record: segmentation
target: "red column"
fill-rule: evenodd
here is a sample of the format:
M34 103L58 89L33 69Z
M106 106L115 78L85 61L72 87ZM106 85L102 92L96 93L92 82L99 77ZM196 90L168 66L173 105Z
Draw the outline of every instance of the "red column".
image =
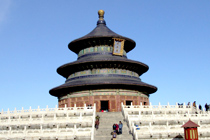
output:
M195 128L184 128L184 130L185 140L198 140L198 134L197 127Z

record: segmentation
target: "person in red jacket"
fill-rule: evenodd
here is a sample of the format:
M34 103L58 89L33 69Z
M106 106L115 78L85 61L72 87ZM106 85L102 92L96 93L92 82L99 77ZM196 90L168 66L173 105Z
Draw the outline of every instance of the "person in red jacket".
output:
M99 125L99 120L98 118L95 122L95 126L96 130L98 129Z
M119 130L119 125L118 124L114 124L116 125L116 133L119 134L118 128Z

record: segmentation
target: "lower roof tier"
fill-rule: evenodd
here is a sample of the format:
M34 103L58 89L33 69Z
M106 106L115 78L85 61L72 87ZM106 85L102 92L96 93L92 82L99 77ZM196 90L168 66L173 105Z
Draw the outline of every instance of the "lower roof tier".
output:
M110 74L112 75L93 75L95 76L77 78L72 80L67 80L66 83L54 88L50 90L50 94L57 97L64 96L62 95L68 94L73 91L87 90L96 89L108 89L112 88L114 89L118 88L125 89L131 89L135 90L149 94L153 93L157 91L157 87L150 85L141 81L139 78L135 77L120 75L114 75Z

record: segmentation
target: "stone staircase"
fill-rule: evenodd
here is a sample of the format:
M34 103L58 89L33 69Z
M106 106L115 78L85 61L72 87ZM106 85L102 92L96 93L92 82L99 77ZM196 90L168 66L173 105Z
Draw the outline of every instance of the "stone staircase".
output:
M111 140L112 138L111 132L113 132L113 131L112 127L114 123L120 124L119 123L120 120L123 124L122 133L121 135L117 135L117 140L133 140L133 138L132 134L129 133L129 129L126 122L124 120L124 116L123 118L122 112L98 112L95 114L100 116L100 120L99 129L94 131L96 132L95 133L94 140Z

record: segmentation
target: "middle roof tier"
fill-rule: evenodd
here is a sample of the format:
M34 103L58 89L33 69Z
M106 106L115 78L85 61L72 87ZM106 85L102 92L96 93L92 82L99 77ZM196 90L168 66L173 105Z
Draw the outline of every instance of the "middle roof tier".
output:
M61 75L66 78L68 78L68 76L76 72L85 70L103 68L109 68L120 69L124 69L129 70L135 72L140 76L147 71L148 71L149 67L145 64L140 62L128 59L125 57L121 57L108 54L104 54L102 55L98 55L90 56L78 59L79 60L69 63L65 64L61 66L57 69L57 73Z

